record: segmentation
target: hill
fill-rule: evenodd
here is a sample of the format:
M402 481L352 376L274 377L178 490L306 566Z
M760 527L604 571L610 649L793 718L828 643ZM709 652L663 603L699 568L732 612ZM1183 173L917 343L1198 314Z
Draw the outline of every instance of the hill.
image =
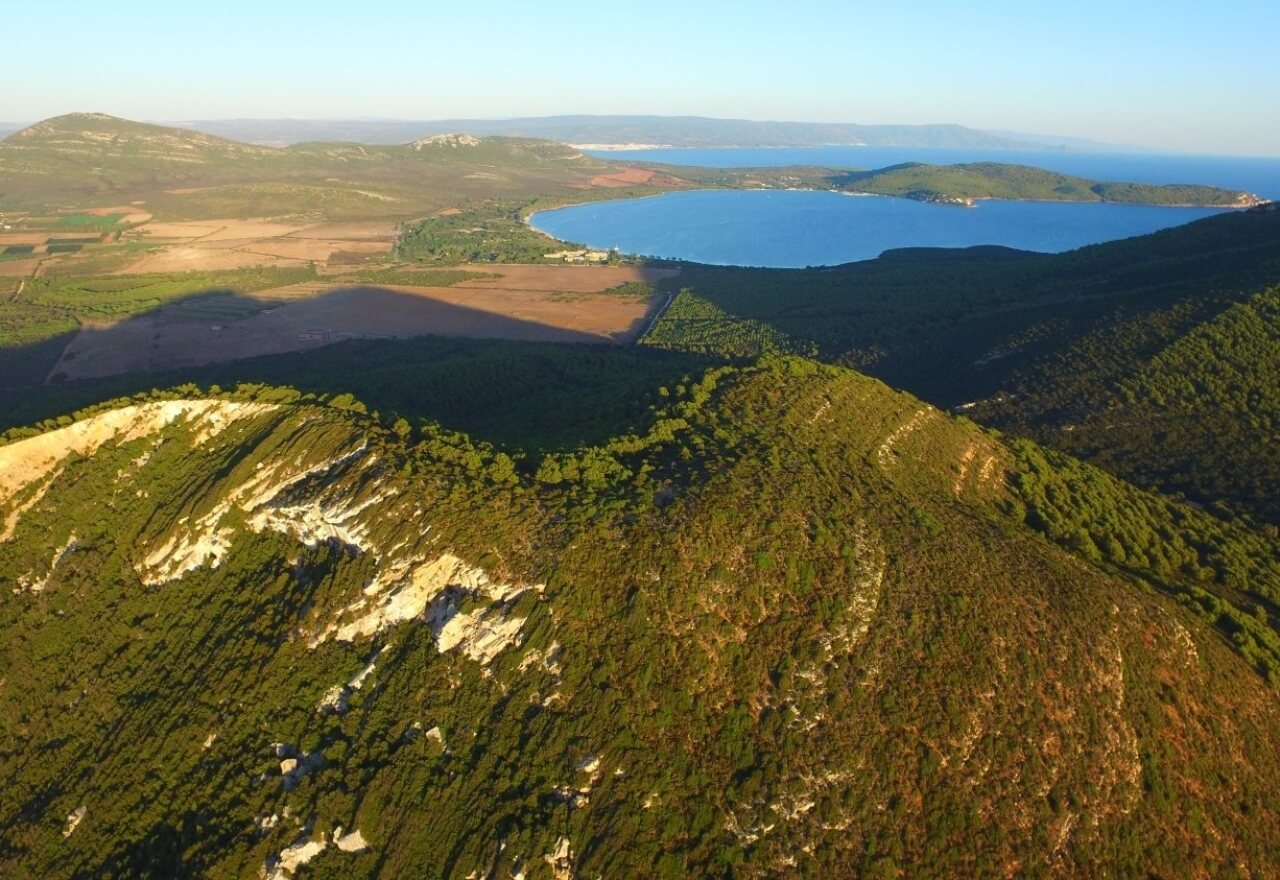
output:
M383 425L348 395L323 401L261 386L215 396L197 389L109 404L0 447L4 519L0 643L8 675L0 685L4 737L0 864L6 875L163 874L306 876L923 876L1210 874L1226 863L1253 877L1275 873L1280 814L1276 700L1257 672L1274 675L1277 649L1265 617L1238 611L1231 599L1280 596L1277 550L1240 528L1162 501L1027 444L1012 445L850 371L790 358L707 372L680 386L638 434L534 459L500 453L430 426ZM1125 555L1092 539L1102 525Z
M1280 289L1272 287L1234 305L1160 346L1160 341L1134 358L1114 382L1086 384L1065 379L1055 388L1050 386L1092 352L1115 351L1114 334L1100 330L1075 343L1057 362L1019 379L1017 404L1004 398L985 402L972 414L1095 462L1142 485L1184 495L1227 516L1246 513L1270 524L1270 534L1280 522L1280 451L1275 442L1280 399L1275 377L1280 374Z
M855 172L835 177L832 184L843 191L899 196L929 202L971 204L973 200L986 199L1139 203L1144 204L1252 207L1262 202L1253 194L1214 187L1193 185L1155 185L1101 182L1022 165L986 162L940 166L912 162L868 172Z
M512 198L526 201L539 195L562 193L562 197L593 188L592 179L622 171L622 166L596 160L561 145L524 138L423 139L393 146L308 142L281 149L244 144L185 129L150 125L98 114L72 114L40 122L0 141L0 210L51 213L71 207L80 209L125 204L143 205L153 215L177 219L224 217L310 215L338 219L362 217L409 217L451 208L473 201ZM663 178L641 192L662 192Z
M73 113L44 120L10 134L5 139L6 145L63 154L70 156L92 154L93 159L145 161L151 159L174 161L204 161L214 156L229 157L260 157L274 155L272 150L189 130L143 123L99 113Z
M1252 203L1249 195L1205 186L1163 187L1093 182L1030 168L992 164L947 167L912 165L852 174L818 168L704 169L599 160L547 137L558 132L533 126L530 136L475 136L495 129L490 124L466 128L463 122L397 145L308 141L281 148L251 145L187 129L151 125L94 113L75 113L39 122L0 140L0 211L53 215L70 210L143 205L151 215L174 219L306 215L337 219L388 217L405 219L462 208L492 210L494 201L503 201L505 213L518 213L534 204L564 204L582 200L650 195L691 186L840 188L941 201L974 198L1046 198L1240 206Z

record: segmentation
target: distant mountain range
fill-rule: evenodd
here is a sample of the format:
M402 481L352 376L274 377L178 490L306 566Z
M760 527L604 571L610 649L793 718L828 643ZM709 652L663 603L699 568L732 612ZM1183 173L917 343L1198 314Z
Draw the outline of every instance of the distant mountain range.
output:
M878 125L761 121L695 117L575 115L505 119L453 119L429 121L264 119L194 120L172 123L237 140L279 146L306 141L356 141L364 143L402 143L433 134L460 131L480 136L509 136L538 138L574 144L609 145L619 144L688 147L803 147L829 145L860 145L1042 150L1067 148L1065 138L1061 144L1047 143L1045 139L990 132L951 124L919 125Z
M435 134L461 132L482 136L533 137L574 144L696 147L804 147L838 145L901 146L1000 149L1095 151L1115 150L1148 151L1147 147L1110 144L1085 138L978 129L953 124L885 125L759 121L699 117L569 115L504 119L401 120L393 119L234 119L188 120L166 123L261 145L282 146L311 141L339 141L395 145ZM24 128L28 123L0 121L0 138Z

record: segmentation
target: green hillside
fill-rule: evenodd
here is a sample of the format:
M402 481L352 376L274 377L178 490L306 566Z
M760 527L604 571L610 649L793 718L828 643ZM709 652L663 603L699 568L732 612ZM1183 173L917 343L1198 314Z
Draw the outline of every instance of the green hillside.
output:
M511 456L428 426L381 425L347 394L325 402L262 386L214 397L194 389L100 407L65 427L0 446L0 576L15 587L0 594L2 669L0 720L0 873L16 876L140 875L263 876L954 876L1209 875L1228 863L1248 877L1277 872L1277 703L1264 680L1278 656L1269 619L1251 605L1280 596L1280 558L1250 532L1151 497L1084 466L1000 439L848 370L790 358L710 371L676 390L639 431L570 452ZM1119 547L1099 546L1088 531L1104 521Z
M1062 390L1048 391L1055 372L1049 370L1024 386L1025 395L1015 406L1001 400L984 404L980 414L1098 463L1141 484L1185 494L1203 504L1254 515L1274 525L1280 523L1280 426L1275 422L1280 405L1280 289L1271 288L1229 308L1177 338L1113 384L1065 389L1076 394L1063 400ZM1057 369L1064 372L1087 350L1101 348L1108 342L1098 334L1081 341ZM1044 408L1054 408L1050 418Z
M1201 185L1153 185L1096 181L1022 165L986 162L940 166L911 162L877 170L845 174L832 178L836 188L847 191L897 196L933 202L950 202L985 199L1139 203L1144 204L1250 207L1259 203L1259 198L1248 193Z

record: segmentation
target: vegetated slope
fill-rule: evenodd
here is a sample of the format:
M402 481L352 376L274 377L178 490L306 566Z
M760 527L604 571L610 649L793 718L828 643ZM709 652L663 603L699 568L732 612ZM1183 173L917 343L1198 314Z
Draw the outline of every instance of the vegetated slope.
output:
M1232 307L1181 336L1120 379L1070 402L1068 412L1057 418L1045 418L1045 396L1028 386L1026 398L1014 401L998 400L984 404L979 412L986 417L1095 462L1138 483L1186 494L1204 504L1221 503L1222 509L1251 514L1276 525L1280 524L1280 368L1280 288L1270 288ZM1076 347L1075 357L1060 364L1067 371L1091 348L1107 344L1106 338L1091 338Z
M941 166L910 162L872 171L855 172L835 177L833 181L837 188L849 191L898 196L927 201L945 201L991 199L1138 203L1160 205L1189 205L1251 207L1260 203L1258 196L1241 191L1198 185L1160 185L1102 182L1023 165L987 162Z
M315 212L332 217L404 217L449 208L472 199L527 198L591 188L594 177L621 170L618 166L545 141L511 138L435 137L397 145L329 144L307 143L281 149L238 143L189 130L144 124L98 114L71 114L40 122L0 141L0 210L39 210L143 201L149 213L171 217L251 216L267 203L270 216ZM661 177L649 191L661 191Z
M1239 640L1236 654L1207 621L1216 595L1277 591L1276 551L1235 527L1165 504L1087 468L1014 447L861 375L797 359L713 371L681 390L645 432L520 467L459 435L379 426L349 396L320 404L279 388L111 406L51 433L0 446L2 511L13 527L0 548L3 669L0 742L0 870L21 875L166 874L306 876L729 876L1209 874L1228 864L1253 877L1275 873L1280 817L1276 697L1255 671L1272 668L1275 649ZM1127 567L1090 562L1091 544L1068 528L1080 512L1124 517Z

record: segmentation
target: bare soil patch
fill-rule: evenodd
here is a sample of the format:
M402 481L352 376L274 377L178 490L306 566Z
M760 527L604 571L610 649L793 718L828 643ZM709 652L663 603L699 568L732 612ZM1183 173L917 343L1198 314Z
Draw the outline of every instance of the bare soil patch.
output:
M624 266L497 264L466 264L454 268L496 274L498 278L475 279L459 283L455 288L470 289L476 288L534 291L557 291L581 293L597 293L630 282L654 282L679 275L679 270Z
M140 259L121 268L114 274L140 274L243 269L259 266L288 266L299 265L305 261L223 247L203 247L191 245L175 245L154 253L145 254Z
M577 279L577 291L566 295L562 284L553 289L453 287L389 287L353 286L324 289L321 281L245 296L183 304L109 326L84 327L68 346L50 376L77 379L141 370L162 370L249 357L307 350L344 340L362 338L404 338L426 334L521 340L614 344L630 341L643 327L650 302L643 297L613 295L597 292L625 280L636 280L636 270L611 267L619 272L596 272L597 280ZM565 272L576 267L504 267L508 268ZM544 276L537 283L550 284Z
M160 251L147 254L121 269L121 273L133 273L236 269L258 266L286 266L309 262L324 263L340 252L347 263L390 252L395 233L395 223L383 221L303 225L283 223L260 218L151 223L130 234L163 245L166 239L176 243Z
M655 172L637 168L627 168L620 171L591 178L592 186L611 188L649 183L655 177Z
M393 240L396 234L396 223L391 221L358 221L354 222L344 222L324 223L307 227L290 235L291 238L308 239L308 238L349 241L370 240Z
M206 221L194 222L178 221L176 222L152 222L131 232L130 236L141 236L149 238L192 239L203 237L216 231L220 227L216 221Z
M365 255L388 254L391 250L391 241L283 238L276 238L256 242L238 248L243 251L264 254L291 259L322 262L327 261L337 252Z
M21 233L8 233L0 234L0 247L12 245L37 245L44 244L49 237L47 233L41 232L25 232Z
M41 259L35 259L11 260L0 261L0 277L24 277L32 274L40 264Z

